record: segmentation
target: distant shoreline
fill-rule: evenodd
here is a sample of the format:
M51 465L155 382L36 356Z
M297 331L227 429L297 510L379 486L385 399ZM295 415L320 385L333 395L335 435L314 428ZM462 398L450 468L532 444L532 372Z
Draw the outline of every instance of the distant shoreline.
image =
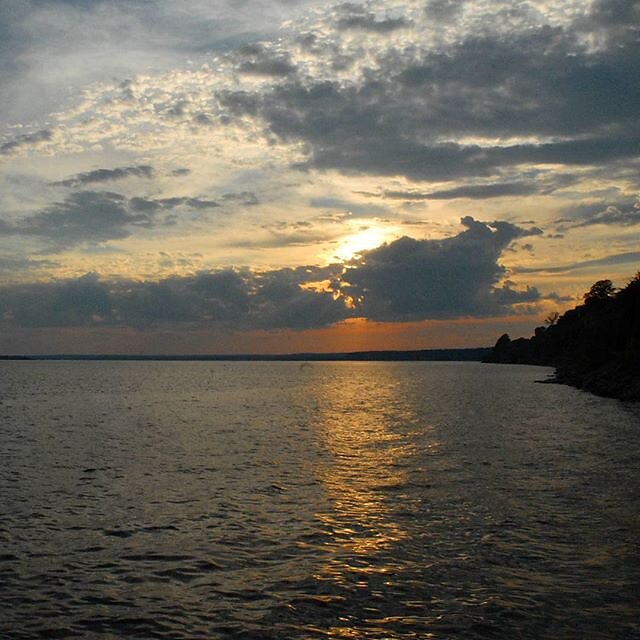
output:
M0 355L0 360L55 361L192 361L200 362L231 361L397 361L482 361L491 351L490 347L442 349L369 351L324 353L259 354L223 354L201 355L146 355L124 354L83 354L19 355Z

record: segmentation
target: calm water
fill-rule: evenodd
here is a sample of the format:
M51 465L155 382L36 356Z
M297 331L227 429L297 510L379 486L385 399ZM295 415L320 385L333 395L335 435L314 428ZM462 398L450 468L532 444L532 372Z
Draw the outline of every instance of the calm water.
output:
M640 638L640 409L560 386L533 384L548 370L528 367L449 363L208 363L0 362L0 639L17 638L465 638Z

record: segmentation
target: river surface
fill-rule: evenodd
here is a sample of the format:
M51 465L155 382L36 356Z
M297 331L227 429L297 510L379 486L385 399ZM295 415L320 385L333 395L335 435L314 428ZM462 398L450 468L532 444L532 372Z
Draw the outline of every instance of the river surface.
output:
M534 367L464 363L1 362L0 367L0 639L45 638L286 639L290 638L465 639L640 639L640 406L599 398L565 386L534 384L550 371Z

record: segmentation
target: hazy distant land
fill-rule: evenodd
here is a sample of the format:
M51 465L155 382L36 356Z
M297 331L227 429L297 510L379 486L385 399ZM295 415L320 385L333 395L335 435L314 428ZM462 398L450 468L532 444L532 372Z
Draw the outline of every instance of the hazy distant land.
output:
M260 354L222 354L200 355L161 355L119 354L91 354L11 355L0 355L0 360L93 360L116 361L469 361L482 361L492 351L488 346L477 348L462 348L440 349L370 351L323 353Z

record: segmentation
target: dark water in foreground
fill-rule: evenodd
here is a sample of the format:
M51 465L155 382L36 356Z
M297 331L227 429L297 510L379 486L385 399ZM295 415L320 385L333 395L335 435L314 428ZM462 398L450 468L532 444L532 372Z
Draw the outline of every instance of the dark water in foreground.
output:
M0 636L4 638L503 638L640 638L640 409L560 386L532 384L548 372L540 368L454 363L273 363L3 362L0 367Z

